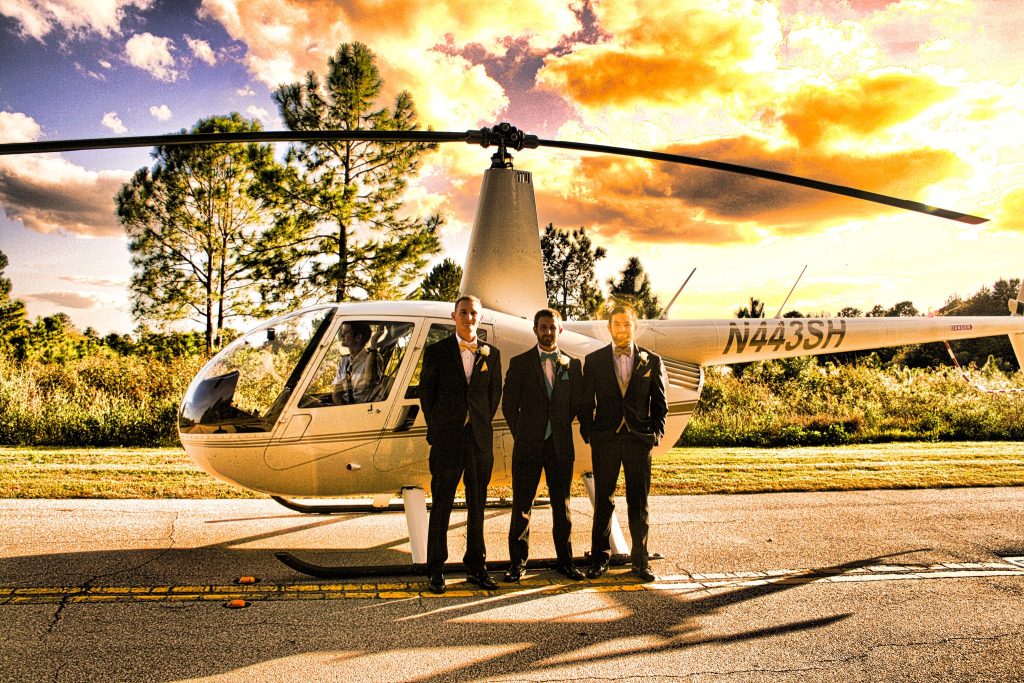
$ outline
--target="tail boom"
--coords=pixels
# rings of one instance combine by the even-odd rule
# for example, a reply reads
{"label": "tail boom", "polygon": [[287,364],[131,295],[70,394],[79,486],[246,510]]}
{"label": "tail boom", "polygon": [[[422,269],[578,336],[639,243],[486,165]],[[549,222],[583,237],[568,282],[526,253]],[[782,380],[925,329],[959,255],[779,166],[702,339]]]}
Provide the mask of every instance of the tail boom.
{"label": "tail boom", "polygon": [[[873,349],[895,346],[1010,334],[1011,343],[1020,344],[1024,352],[1024,316],[980,316],[972,317],[871,318],[806,318],[707,320],[640,320],[639,343],[666,357],[703,366]],[[566,323],[567,329],[600,338],[608,337],[606,324],[598,321]]]}

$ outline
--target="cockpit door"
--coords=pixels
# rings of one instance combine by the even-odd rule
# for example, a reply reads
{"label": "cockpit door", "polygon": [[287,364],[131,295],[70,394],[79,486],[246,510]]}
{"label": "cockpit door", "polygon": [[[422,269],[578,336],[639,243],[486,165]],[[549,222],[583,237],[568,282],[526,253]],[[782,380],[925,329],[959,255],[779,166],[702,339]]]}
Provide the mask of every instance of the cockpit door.
{"label": "cockpit door", "polygon": [[[411,350],[408,374],[404,385],[391,405],[391,413],[374,458],[374,466],[379,471],[388,472],[403,468],[410,468],[410,474],[429,475],[429,445],[426,440],[427,427],[419,402],[419,382],[424,348],[454,333],[455,327],[452,321],[435,320],[425,320],[415,346]],[[478,329],[479,338],[484,341],[494,336],[490,324],[481,324]]]}
{"label": "cockpit door", "polygon": [[418,333],[418,319],[401,317],[339,316],[312,356],[296,389],[296,395],[282,413],[264,455],[267,465],[276,470],[286,470],[314,464],[303,471],[314,478],[349,476],[365,467],[372,468],[373,455],[386,428],[392,405],[403,389],[410,363],[408,350]]}

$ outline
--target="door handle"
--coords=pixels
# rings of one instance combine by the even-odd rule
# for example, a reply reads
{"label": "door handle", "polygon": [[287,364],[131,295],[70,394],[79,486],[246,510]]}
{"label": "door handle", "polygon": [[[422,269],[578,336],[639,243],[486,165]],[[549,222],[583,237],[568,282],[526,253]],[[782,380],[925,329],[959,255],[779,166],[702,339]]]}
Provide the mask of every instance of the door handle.
{"label": "door handle", "polygon": [[397,426],[393,430],[393,432],[404,432],[410,430],[418,415],[420,408],[418,405],[411,404],[403,407],[402,412],[399,418]]}

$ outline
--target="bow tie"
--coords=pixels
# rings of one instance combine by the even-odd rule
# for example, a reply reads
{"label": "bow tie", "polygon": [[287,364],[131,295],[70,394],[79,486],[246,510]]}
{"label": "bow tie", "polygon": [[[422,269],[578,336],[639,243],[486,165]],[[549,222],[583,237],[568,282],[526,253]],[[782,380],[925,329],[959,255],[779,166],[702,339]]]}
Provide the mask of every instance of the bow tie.
{"label": "bow tie", "polygon": [[623,347],[615,346],[614,349],[614,356],[632,356],[632,346]]}
{"label": "bow tie", "polygon": [[540,354],[542,362],[546,360],[550,360],[553,362],[557,361],[558,355],[559,355],[557,351],[553,352],[542,352]]}
{"label": "bow tie", "polygon": [[472,353],[476,353],[477,349],[477,345],[474,341],[474,343],[459,342],[460,349],[460,353],[462,351],[469,351]]}

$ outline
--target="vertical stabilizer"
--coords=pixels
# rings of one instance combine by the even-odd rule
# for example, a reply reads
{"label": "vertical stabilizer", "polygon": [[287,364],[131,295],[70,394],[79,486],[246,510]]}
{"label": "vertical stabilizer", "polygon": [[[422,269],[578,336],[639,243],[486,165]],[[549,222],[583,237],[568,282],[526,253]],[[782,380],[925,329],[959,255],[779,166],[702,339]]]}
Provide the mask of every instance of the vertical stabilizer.
{"label": "vertical stabilizer", "polygon": [[479,296],[484,307],[519,317],[531,318],[537,310],[547,305],[536,207],[531,173],[509,168],[491,168],[485,172],[460,288],[461,293],[471,293]]}

